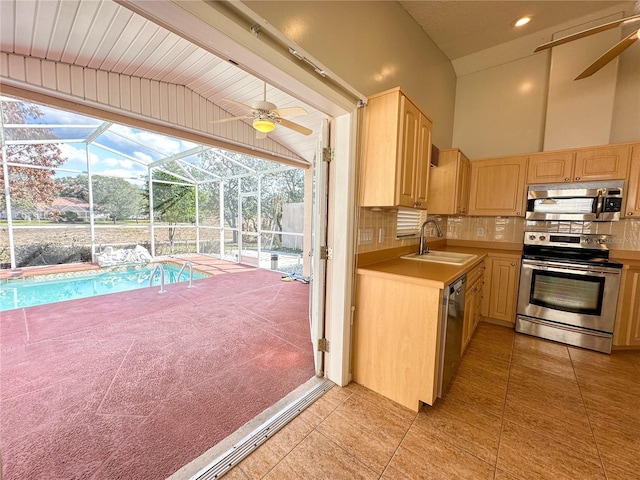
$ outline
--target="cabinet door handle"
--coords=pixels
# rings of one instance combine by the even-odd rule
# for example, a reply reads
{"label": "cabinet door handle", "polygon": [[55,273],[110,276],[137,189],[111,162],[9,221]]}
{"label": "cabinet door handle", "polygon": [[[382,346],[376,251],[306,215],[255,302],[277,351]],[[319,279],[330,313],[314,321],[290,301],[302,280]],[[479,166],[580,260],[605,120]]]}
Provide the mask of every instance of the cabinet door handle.
{"label": "cabinet door handle", "polygon": [[580,180],[580,177],[575,177],[575,180]]}
{"label": "cabinet door handle", "polygon": [[633,214],[633,212],[629,212],[628,211],[627,216],[632,216]]}
{"label": "cabinet door handle", "polygon": [[564,180],[565,182],[569,182],[571,180],[569,179],[571,178],[568,177],[564,178]]}
{"label": "cabinet door handle", "polygon": [[517,216],[521,216],[521,212],[519,211],[517,211],[516,214]]}
{"label": "cabinet door handle", "polygon": [[515,262],[513,262],[512,261],[511,266],[515,266]]}

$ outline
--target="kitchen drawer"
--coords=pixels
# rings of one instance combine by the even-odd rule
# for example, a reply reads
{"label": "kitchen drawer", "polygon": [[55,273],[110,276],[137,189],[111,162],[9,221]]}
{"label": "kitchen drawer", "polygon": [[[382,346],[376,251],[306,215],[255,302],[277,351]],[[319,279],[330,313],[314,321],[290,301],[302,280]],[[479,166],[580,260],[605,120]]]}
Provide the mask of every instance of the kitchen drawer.
{"label": "kitchen drawer", "polygon": [[477,279],[483,276],[484,272],[484,262],[482,262],[471,270],[471,271],[467,273],[467,286],[474,284]]}

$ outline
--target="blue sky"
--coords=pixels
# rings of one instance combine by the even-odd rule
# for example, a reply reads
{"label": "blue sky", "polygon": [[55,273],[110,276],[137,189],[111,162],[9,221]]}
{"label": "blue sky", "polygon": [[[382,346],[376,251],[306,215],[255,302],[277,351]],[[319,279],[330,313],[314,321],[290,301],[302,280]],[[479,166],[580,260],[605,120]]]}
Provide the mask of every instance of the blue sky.
{"label": "blue sky", "polygon": [[[195,147],[198,144],[122,125],[114,124],[91,145],[89,156],[92,174],[109,175],[129,179],[137,179],[147,174],[147,164]],[[38,107],[43,114],[41,117],[27,119],[28,124],[60,125],[60,127],[49,129],[58,139],[84,139],[102,124],[101,120],[40,105]],[[67,161],[61,168],[83,172],[87,171],[86,158],[86,143],[63,143],[58,145]],[[69,172],[58,172],[59,177],[78,174]],[[99,144],[124,154],[119,155],[107,149],[101,148]],[[86,126],[89,128],[69,128],[64,125]],[[7,138],[12,138],[10,129]]]}

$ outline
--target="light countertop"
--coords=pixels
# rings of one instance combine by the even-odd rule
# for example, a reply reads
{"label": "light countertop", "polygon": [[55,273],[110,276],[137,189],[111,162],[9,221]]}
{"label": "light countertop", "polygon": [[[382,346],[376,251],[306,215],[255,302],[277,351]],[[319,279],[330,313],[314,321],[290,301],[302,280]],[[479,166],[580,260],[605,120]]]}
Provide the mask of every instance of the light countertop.
{"label": "light countertop", "polygon": [[462,275],[470,271],[485,259],[489,254],[503,256],[512,257],[519,260],[521,252],[506,250],[452,246],[444,246],[432,250],[437,251],[445,251],[452,252],[473,254],[477,257],[462,265],[456,265],[407,259],[397,258],[363,266],[357,269],[357,274],[373,276],[422,285],[435,288],[442,289]]}

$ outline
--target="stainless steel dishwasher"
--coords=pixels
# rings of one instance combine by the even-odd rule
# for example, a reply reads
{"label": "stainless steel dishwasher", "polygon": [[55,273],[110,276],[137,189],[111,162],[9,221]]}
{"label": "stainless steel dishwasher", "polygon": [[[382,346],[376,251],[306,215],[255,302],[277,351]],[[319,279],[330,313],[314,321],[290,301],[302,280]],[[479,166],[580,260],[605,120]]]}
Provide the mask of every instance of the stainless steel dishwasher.
{"label": "stainless steel dishwasher", "polygon": [[438,397],[442,397],[453,377],[457,369],[461,355],[461,348],[464,314],[466,279],[466,273],[444,288],[441,328],[441,346],[439,366],[439,374]]}

